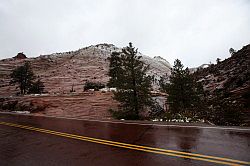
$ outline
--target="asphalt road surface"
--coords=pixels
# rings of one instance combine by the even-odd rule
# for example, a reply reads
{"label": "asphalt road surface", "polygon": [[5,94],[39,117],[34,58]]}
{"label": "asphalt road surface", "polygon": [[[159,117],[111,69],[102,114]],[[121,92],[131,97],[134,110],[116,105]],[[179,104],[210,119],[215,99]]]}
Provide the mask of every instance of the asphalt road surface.
{"label": "asphalt road surface", "polygon": [[23,115],[0,114],[0,166],[15,166],[32,165],[37,166],[58,165],[62,166],[67,165],[95,166],[99,165],[104,166],[124,166],[152,166],[167,165],[171,166],[180,165],[186,166],[205,165],[250,165],[250,128],[245,128],[221,127],[193,125],[178,125],[140,122],[106,121],[69,119],[48,117],[39,117]]}

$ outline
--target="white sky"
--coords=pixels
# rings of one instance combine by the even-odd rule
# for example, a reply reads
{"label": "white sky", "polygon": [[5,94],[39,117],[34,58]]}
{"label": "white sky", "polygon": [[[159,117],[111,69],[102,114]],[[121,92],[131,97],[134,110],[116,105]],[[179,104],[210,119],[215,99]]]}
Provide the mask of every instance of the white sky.
{"label": "white sky", "polygon": [[32,57],[51,53],[75,50],[87,46],[102,43],[110,43],[120,47],[127,46],[130,41],[144,54],[151,56],[161,55],[172,64],[177,57],[188,67],[195,67],[204,63],[215,62],[217,57],[224,59],[230,56],[228,51],[231,46],[237,50],[250,43],[250,0],[0,0],[0,59],[14,56],[19,52],[24,52],[28,57]]}

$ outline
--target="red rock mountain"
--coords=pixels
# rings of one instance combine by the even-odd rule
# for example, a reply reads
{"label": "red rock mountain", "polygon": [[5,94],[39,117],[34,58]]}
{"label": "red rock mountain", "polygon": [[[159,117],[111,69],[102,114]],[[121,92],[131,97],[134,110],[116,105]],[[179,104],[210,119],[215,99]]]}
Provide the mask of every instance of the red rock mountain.
{"label": "red rock mountain", "polygon": [[[15,58],[5,59],[0,61],[0,75],[1,79],[0,84],[0,95],[8,95],[13,94],[17,92],[15,87],[9,86],[10,77],[9,76],[11,70],[27,61],[31,62],[32,67],[35,73],[45,84],[45,90],[49,93],[69,93],[73,85],[77,93],[82,92],[84,83],[87,81],[101,82],[106,84],[109,79],[108,74],[107,76],[109,63],[107,59],[113,51],[118,51],[122,48],[118,48],[111,44],[98,44],[100,45],[91,46],[80,49],[76,51],[73,51],[61,53],[56,53],[48,55],[41,55],[36,58],[31,58],[23,59]],[[154,58],[148,56],[142,55],[140,52],[139,54],[143,56],[143,60],[146,64],[150,64],[150,69],[148,72],[149,75],[154,75],[155,79],[154,86],[155,90],[159,88],[159,82],[160,77],[166,74],[170,75],[171,66],[166,60],[158,56]]]}
{"label": "red rock mountain", "polygon": [[[110,44],[100,44],[87,47],[74,51],[60,53],[56,53],[48,55],[41,55],[35,58],[14,58],[4,59],[0,61],[0,95],[3,99],[3,105],[7,106],[16,104],[16,107],[21,110],[26,110],[38,114],[86,118],[111,118],[108,109],[117,107],[117,102],[112,99],[112,92],[100,93],[102,92],[83,92],[83,87],[86,81],[100,82],[106,84],[109,79],[108,74],[109,63],[107,59],[113,51],[119,51],[122,49]],[[23,97],[16,97],[15,95],[18,91],[15,86],[9,86],[11,70],[18,66],[22,65],[25,61],[29,61],[35,74],[44,82],[46,94],[41,96],[27,95]],[[171,66],[166,60],[158,56],[152,58],[138,53],[143,56],[142,60],[147,64],[150,64],[150,69],[147,74],[153,75],[155,79],[153,85],[153,86],[156,91],[159,87],[159,81],[161,76],[170,74]],[[37,108],[43,108],[45,105],[46,107],[42,112]],[[73,85],[75,92],[70,94]]]}
{"label": "red rock mountain", "polygon": [[198,80],[203,83],[204,87],[206,91],[213,95],[218,92],[223,92],[227,98],[231,98],[231,100],[236,100],[242,103],[246,112],[247,118],[250,123],[250,44],[245,46],[240,50],[232,54],[232,56],[216,64],[209,65],[207,68],[200,68],[194,73]]}

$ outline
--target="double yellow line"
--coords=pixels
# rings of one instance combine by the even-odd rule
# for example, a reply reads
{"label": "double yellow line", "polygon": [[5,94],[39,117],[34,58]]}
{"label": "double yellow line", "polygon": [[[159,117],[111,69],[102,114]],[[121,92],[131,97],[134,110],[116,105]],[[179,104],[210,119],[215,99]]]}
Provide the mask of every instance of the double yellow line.
{"label": "double yellow line", "polygon": [[165,155],[170,156],[185,158],[196,160],[205,161],[219,164],[237,166],[246,165],[250,165],[250,162],[243,161],[231,159],[229,158],[218,157],[212,156],[193,153],[177,151],[151,147],[136,145],[118,142],[100,139],[72,134],[55,131],[39,128],[28,126],[11,123],[4,122],[0,122],[0,125],[3,125],[18,128],[24,129],[32,131],[54,135],[74,139],[91,142],[95,143],[100,144],[118,147],[123,148],[152,153]]}

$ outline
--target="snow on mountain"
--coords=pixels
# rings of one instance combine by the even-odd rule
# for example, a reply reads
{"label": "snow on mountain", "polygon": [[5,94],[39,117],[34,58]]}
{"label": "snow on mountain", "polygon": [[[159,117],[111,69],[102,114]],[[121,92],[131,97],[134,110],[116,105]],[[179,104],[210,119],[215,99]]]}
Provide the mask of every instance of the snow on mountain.
{"label": "snow on mountain", "polygon": [[[36,58],[30,58],[18,60],[19,59],[6,59],[0,61],[0,67],[1,69],[0,74],[3,78],[0,83],[0,91],[0,95],[4,95],[1,92],[9,92],[13,91],[13,93],[17,91],[14,87],[8,86],[8,82],[10,81],[9,75],[11,70],[16,67],[24,63],[24,61],[30,61],[34,71],[36,75],[38,75],[45,84],[46,90],[50,93],[65,93],[69,92],[73,85],[76,91],[81,92],[86,81],[90,81],[101,82],[106,84],[109,80],[108,73],[109,64],[107,58],[115,51],[120,51],[123,49],[117,47],[112,44],[103,44],[93,45],[75,51],[71,51],[60,53],[55,53],[47,55],[41,55]],[[158,56],[153,58],[139,53],[137,54],[142,56],[142,59],[146,65],[150,64],[150,68],[147,74],[153,76],[154,76],[153,86],[154,90],[159,89],[159,81],[161,76],[170,75],[171,65],[164,59]]]}

